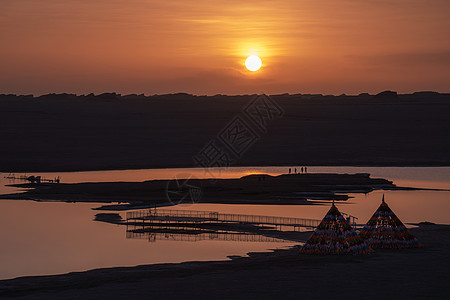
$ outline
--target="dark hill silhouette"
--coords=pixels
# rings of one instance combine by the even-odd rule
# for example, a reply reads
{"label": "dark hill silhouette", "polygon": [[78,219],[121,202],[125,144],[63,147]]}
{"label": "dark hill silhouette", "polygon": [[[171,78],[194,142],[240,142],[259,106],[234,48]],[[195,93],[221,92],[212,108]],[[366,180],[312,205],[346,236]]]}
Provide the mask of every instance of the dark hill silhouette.
{"label": "dark hill silhouette", "polygon": [[[0,95],[0,167],[1,171],[74,170],[194,166],[192,157],[213,138],[237,115],[253,96],[249,95],[235,96],[218,95],[214,96],[196,96],[184,93],[148,96],[107,93],[99,95],[50,94],[37,97],[31,96]],[[245,154],[237,163],[243,165],[450,165],[450,95],[426,92],[403,95],[392,92],[384,92],[377,95],[362,94],[358,96],[325,96],[318,94],[285,94],[272,96],[286,112],[283,117],[270,123],[267,131]]]}
{"label": "dark hill silhouette", "polygon": [[391,91],[384,91],[375,95],[375,98],[382,99],[397,99],[398,97],[398,96],[397,92]]}

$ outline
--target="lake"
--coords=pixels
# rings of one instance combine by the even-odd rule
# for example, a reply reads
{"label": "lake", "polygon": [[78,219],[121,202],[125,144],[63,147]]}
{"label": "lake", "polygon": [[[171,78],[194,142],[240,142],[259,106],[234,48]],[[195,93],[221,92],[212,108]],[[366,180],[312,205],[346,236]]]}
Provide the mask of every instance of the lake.
{"label": "lake", "polygon": [[[291,246],[297,243],[219,241],[209,240],[194,242],[163,240],[152,242],[146,240],[126,239],[126,229],[122,226],[93,221],[96,212],[91,209],[101,205],[94,204],[0,200],[0,236],[2,240],[0,251],[0,279],[12,278],[17,276],[55,274],[104,267],[129,266],[145,264],[188,261],[193,260],[214,260],[225,259],[230,255],[246,255],[244,253]],[[379,205],[383,193],[388,204],[404,223],[427,221],[450,225],[450,191],[422,191],[378,191],[367,194],[350,194],[353,198],[345,202],[336,204],[341,211],[359,217],[359,223],[365,223],[370,217]],[[308,167],[308,173],[330,172],[341,173],[370,173],[372,177],[381,177],[392,181],[399,186],[444,189],[450,189],[450,167]],[[141,181],[155,179],[170,179],[181,174],[191,174],[198,178],[208,178],[212,176],[201,169],[179,169],[163,169],[44,173],[32,173],[50,179],[60,175],[63,183],[125,181]],[[170,209],[180,209],[212,211],[228,213],[292,217],[302,218],[321,219],[329,209],[329,205],[235,205],[213,204],[183,204]],[[250,174],[265,173],[275,175],[287,173],[288,167],[234,167],[219,171],[214,169],[212,175],[223,178],[234,178]],[[4,179],[8,174],[0,173],[0,194],[16,192],[15,188],[8,187],[4,185],[21,182]],[[123,218],[126,212],[121,212]]]}

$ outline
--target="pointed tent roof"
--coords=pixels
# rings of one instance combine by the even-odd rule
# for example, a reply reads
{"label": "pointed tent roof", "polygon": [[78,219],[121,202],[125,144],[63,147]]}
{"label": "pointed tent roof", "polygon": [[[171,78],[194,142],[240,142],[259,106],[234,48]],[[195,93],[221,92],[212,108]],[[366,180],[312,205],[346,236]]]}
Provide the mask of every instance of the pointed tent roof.
{"label": "pointed tent roof", "polygon": [[313,254],[365,254],[371,252],[371,248],[360,238],[352,227],[348,222],[341,214],[333,202],[332,206],[306,243],[300,250],[302,253]]}
{"label": "pointed tent roof", "polygon": [[394,213],[385,202],[383,194],[382,202],[381,204],[374,214],[361,231],[360,234],[361,238],[365,240],[372,248],[398,248],[417,247],[421,247],[421,245]]}

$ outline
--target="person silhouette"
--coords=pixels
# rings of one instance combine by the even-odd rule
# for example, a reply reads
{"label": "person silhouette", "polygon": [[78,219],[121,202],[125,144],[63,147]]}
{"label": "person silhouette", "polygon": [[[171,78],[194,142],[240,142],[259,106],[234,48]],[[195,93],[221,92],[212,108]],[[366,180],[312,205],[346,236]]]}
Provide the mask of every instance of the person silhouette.
{"label": "person silhouette", "polygon": [[295,168],[295,174],[297,174],[297,168]]}
{"label": "person silhouette", "polygon": [[291,168],[289,168],[289,174],[291,174]]}
{"label": "person silhouette", "polygon": [[303,173],[304,169],[305,168],[301,167],[301,173]]}
{"label": "person silhouette", "polygon": [[307,173],[307,167],[305,167],[305,173]]}

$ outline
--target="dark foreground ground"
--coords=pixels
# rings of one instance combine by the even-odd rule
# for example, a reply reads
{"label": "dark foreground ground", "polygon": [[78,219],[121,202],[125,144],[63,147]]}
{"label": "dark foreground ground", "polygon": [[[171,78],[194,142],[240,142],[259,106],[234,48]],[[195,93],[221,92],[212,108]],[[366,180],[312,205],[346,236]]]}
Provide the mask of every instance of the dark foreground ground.
{"label": "dark foreground ground", "polygon": [[378,250],[373,254],[366,256],[346,256],[330,257],[301,255],[295,250],[254,254],[247,258],[241,258],[230,261],[206,262],[190,262],[178,264],[164,264],[124,268],[101,269],[84,272],[53,276],[29,277],[0,281],[0,297],[15,297],[14,299],[202,299],[378,299],[448,299],[448,281],[450,274],[450,226],[427,225],[411,231],[425,246],[419,249],[387,250]]}
{"label": "dark foreground ground", "polygon": [[[89,170],[194,166],[193,157],[225,128],[235,116],[242,116],[242,110],[254,96],[227,96],[199,97],[183,94],[147,97],[135,96],[120,97],[114,94],[96,96],[53,95],[35,98],[0,95],[0,172],[38,171]],[[366,95],[354,96],[282,95],[272,97],[285,112],[283,116],[269,121],[264,128],[251,125],[255,138],[248,149],[229,159],[233,165],[414,165],[450,165],[450,94],[422,93],[399,95],[385,93],[377,96]],[[262,113],[267,113],[263,107],[259,107]]]}

